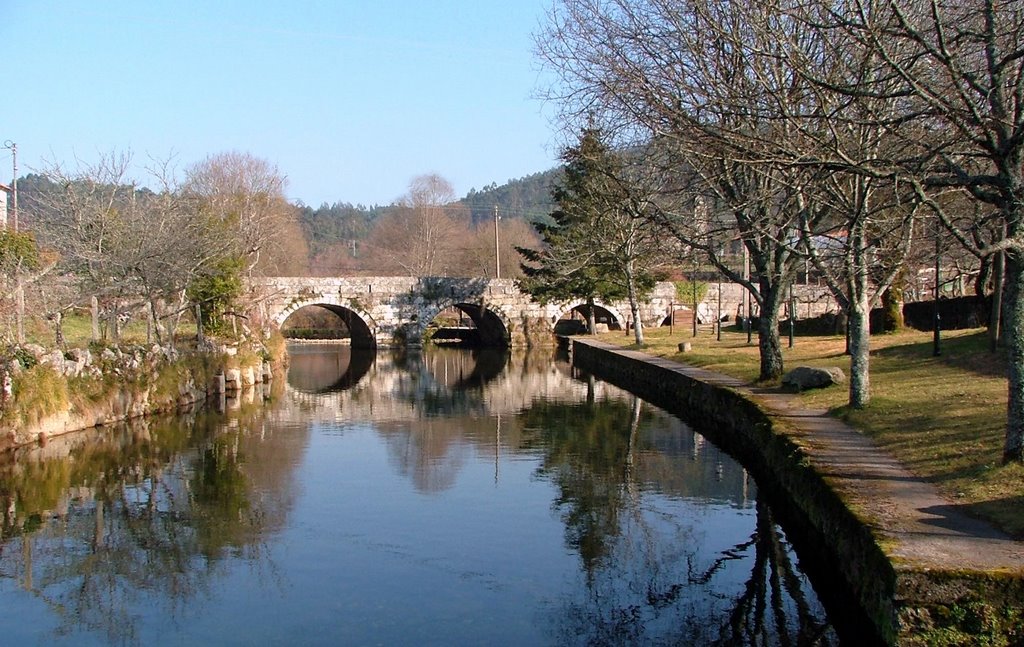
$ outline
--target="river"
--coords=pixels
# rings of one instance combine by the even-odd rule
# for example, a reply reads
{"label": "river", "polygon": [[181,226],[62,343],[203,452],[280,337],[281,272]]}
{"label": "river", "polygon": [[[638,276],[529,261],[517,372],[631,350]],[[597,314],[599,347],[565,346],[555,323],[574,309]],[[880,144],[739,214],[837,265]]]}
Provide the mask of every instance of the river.
{"label": "river", "polygon": [[742,467],[683,422],[624,391],[580,373],[548,353],[531,354],[443,349],[366,354],[342,346],[294,346],[288,378],[210,410],[58,438],[6,458],[0,468],[0,503],[4,512],[0,550],[0,629],[3,644],[299,644],[392,645],[841,644],[827,612],[757,485]]}

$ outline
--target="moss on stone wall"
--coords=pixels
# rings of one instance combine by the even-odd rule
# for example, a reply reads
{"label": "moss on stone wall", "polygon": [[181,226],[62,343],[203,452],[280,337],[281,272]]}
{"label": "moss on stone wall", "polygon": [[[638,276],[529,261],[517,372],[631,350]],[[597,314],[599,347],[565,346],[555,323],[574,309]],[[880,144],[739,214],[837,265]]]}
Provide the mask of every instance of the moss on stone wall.
{"label": "moss on stone wall", "polygon": [[173,410],[202,401],[212,392],[215,375],[230,367],[253,367],[255,375],[260,375],[265,355],[285,355],[284,344],[272,344],[274,351],[262,344],[256,348],[244,346],[230,355],[217,347],[179,355],[160,346],[125,348],[101,347],[71,351],[67,354],[36,348],[28,350],[34,361],[26,362],[16,353],[0,365],[0,379],[9,385],[0,404],[0,445],[8,447],[44,440],[49,436],[116,422],[130,418]]}

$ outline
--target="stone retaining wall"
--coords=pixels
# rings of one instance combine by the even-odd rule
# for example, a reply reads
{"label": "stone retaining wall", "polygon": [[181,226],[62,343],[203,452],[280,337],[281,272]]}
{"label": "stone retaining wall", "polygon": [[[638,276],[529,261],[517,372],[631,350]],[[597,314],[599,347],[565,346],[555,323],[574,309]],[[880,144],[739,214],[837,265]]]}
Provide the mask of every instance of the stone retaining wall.
{"label": "stone retaining wall", "polygon": [[752,473],[800,553],[802,564],[841,576],[854,600],[831,600],[828,608],[845,633],[863,636],[865,642],[896,643],[898,636],[896,599],[896,572],[872,535],[809,464],[799,446],[784,435],[776,432],[770,417],[760,407],[733,390],[706,383],[658,365],[637,360],[584,339],[572,339],[573,364],[616,385],[636,392],[652,403],[680,416],[714,443],[735,457]]}
{"label": "stone retaining wall", "polygon": [[[779,426],[786,423],[728,386],[708,383],[686,374],[670,362],[646,358],[587,339],[573,339],[573,363],[618,386],[627,388],[684,419],[717,445],[734,456],[754,475],[761,493],[767,492],[774,513],[799,553],[801,564],[817,584],[835,625],[859,644],[881,643],[910,645],[963,644],[1024,645],[1024,579],[1018,571],[1005,569],[965,571],[957,562],[938,568],[911,565],[889,555],[868,527],[813,466],[805,451]],[[847,587],[830,586],[838,577]]]}
{"label": "stone retaining wall", "polygon": [[197,354],[187,361],[169,349],[153,346],[125,351],[108,347],[96,355],[84,349],[75,349],[67,354],[57,351],[46,351],[40,347],[26,347],[26,351],[42,366],[56,373],[58,379],[69,380],[68,389],[93,389],[98,392],[91,397],[83,393],[72,393],[67,405],[52,413],[25,421],[7,414],[19,394],[12,386],[12,377],[25,370],[17,359],[10,360],[0,367],[0,381],[3,385],[0,407],[5,415],[0,418],[0,449],[8,449],[35,443],[45,444],[49,438],[77,431],[119,423],[133,418],[186,408],[204,401],[212,395],[236,392],[270,380],[273,372],[270,364],[261,360],[250,366],[228,359],[235,354],[225,347]]}

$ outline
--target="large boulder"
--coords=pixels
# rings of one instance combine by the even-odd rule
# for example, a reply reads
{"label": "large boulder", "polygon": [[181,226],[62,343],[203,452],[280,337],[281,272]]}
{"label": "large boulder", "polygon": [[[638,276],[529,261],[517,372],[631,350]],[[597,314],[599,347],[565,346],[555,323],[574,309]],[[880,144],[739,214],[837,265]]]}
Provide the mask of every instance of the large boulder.
{"label": "large boulder", "polygon": [[846,379],[845,375],[839,367],[829,367],[821,368],[805,366],[798,366],[785,374],[782,380],[782,386],[799,391],[810,389],[827,387],[836,384],[844,383]]}

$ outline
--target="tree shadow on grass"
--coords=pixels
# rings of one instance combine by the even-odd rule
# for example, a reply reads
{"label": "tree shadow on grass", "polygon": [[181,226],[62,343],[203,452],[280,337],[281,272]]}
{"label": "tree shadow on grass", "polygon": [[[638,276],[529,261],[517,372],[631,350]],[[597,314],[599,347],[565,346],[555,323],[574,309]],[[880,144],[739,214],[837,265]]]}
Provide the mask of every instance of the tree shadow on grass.
{"label": "tree shadow on grass", "polygon": [[[939,360],[948,365],[979,375],[990,377],[1005,377],[1007,373],[1006,352],[1001,349],[995,353],[989,352],[987,332],[983,330],[973,334],[949,338],[940,339],[940,353]],[[873,351],[872,355],[881,358],[900,360],[922,361],[934,358],[934,345],[932,340],[918,343],[898,345]]]}
{"label": "tree shadow on grass", "polygon": [[1024,519],[1021,515],[1021,511],[1024,510],[1024,494],[968,504],[964,506],[965,512],[972,517],[995,520],[998,526],[1017,540],[1024,540]]}

